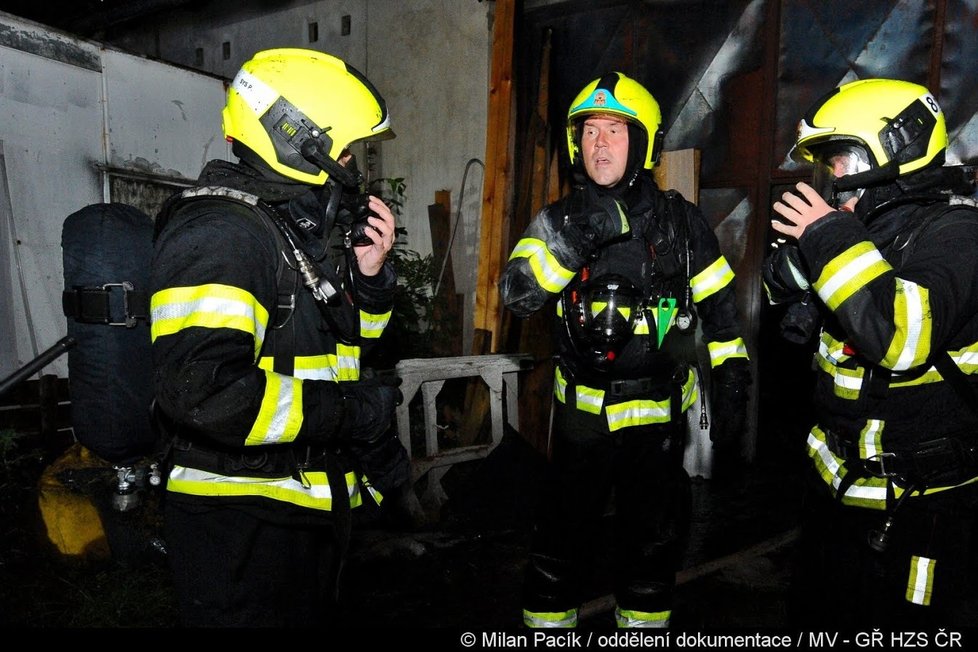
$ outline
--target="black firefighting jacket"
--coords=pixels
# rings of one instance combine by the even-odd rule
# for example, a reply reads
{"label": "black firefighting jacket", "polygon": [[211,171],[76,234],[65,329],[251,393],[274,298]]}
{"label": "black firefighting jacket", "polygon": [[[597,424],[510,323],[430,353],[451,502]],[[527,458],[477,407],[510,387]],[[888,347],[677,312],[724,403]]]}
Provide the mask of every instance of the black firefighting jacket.
{"label": "black firefighting jacket", "polygon": [[[332,510],[361,504],[363,486],[342,450],[329,443],[341,424],[343,399],[337,382],[359,380],[362,348],[377,342],[390,317],[396,278],[389,262],[375,278],[355,273],[360,338],[346,345],[332,334],[314,298],[294,271],[295,260],[269,221],[236,196],[222,197],[205,194],[191,201],[178,201],[161,215],[152,270],[152,346],[157,403],[163,418],[176,436],[167,488],[170,495],[185,500],[235,502],[266,513],[324,514]],[[222,165],[219,177],[225,186],[254,190],[253,175],[236,173],[234,166]]]}
{"label": "black firefighting jacket", "polygon": [[[628,211],[630,237],[603,247],[587,260],[569,246],[562,230],[574,208],[574,194],[544,208],[531,222],[512,252],[499,284],[504,305],[522,318],[550,305],[554,311],[553,331],[557,353],[555,392],[557,399],[598,415],[605,408],[610,429],[667,422],[674,416],[669,398],[678,382],[684,411],[698,398],[694,372],[682,363],[688,355],[692,333],[680,333],[675,321],[684,307],[698,314],[713,369],[738,357],[746,362],[747,352],[737,319],[733,271],[721,253],[716,236],[697,207],[678,196],[671,203],[646,174],[637,179],[639,193],[632,193]],[[596,367],[565,321],[566,302],[559,299],[580,285],[583,275],[596,280],[607,273],[625,276],[644,298],[630,338],[611,365]],[[629,401],[627,396],[612,399],[616,387],[634,387],[641,398]]]}
{"label": "black firefighting jacket", "polygon": [[808,437],[808,453],[821,476],[845,503],[882,509],[906,488],[916,484],[918,492],[938,490],[978,476],[978,467],[971,464],[978,421],[968,390],[956,391],[947,378],[975,387],[978,364],[978,234],[978,212],[966,205],[950,205],[945,201],[901,203],[871,219],[868,226],[848,212],[834,212],[810,225],[797,244],[776,249],[765,263],[764,285],[772,304],[797,298],[799,290],[807,289],[816,296],[824,319],[814,359],[817,377],[814,401],[818,422]]}

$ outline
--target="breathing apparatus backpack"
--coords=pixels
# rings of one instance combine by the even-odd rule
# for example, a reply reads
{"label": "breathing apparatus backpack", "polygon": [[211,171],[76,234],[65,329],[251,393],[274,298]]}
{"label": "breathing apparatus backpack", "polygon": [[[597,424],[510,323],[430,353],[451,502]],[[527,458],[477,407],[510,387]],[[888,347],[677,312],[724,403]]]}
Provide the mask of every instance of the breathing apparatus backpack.
{"label": "breathing apparatus backpack", "polygon": [[126,562],[163,551],[162,540],[155,535],[158,526],[155,511],[140,509],[161,483],[157,435],[150,416],[153,397],[149,321],[149,292],[153,220],[138,208],[120,203],[99,203],[86,206],[66,217],[62,230],[64,285],[62,300],[68,335],[76,343],[68,351],[69,393],[71,404],[71,423],[76,441],[43,475],[39,492],[40,509],[52,542],[64,554],[84,554],[105,545],[114,557]]}

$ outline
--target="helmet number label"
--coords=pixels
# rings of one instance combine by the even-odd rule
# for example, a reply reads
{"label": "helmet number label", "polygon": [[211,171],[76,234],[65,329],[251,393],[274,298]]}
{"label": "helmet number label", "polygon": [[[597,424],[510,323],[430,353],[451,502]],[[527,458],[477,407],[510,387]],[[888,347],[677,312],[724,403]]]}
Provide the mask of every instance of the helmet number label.
{"label": "helmet number label", "polygon": [[232,82],[231,89],[235,91],[259,117],[278,99],[279,93],[270,87],[261,80],[242,69],[238,73]]}

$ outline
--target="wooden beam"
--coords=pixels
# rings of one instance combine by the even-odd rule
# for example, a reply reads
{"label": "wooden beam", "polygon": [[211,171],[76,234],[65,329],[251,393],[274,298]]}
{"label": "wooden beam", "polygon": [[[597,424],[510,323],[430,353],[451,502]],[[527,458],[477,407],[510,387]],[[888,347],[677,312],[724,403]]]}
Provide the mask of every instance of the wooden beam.
{"label": "wooden beam", "polygon": [[473,322],[476,333],[473,354],[497,351],[501,312],[498,288],[498,281],[509,245],[507,219],[509,204],[512,116],[512,79],[515,0],[496,0],[494,12],[491,77],[490,81],[484,183],[475,313]]}

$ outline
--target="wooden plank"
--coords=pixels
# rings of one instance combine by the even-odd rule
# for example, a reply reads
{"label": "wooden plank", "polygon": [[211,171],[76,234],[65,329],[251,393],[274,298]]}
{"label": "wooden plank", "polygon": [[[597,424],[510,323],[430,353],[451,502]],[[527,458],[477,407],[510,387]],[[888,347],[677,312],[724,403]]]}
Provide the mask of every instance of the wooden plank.
{"label": "wooden plank", "polygon": [[432,319],[432,355],[437,356],[450,356],[461,355],[461,316],[454,277],[452,257],[450,248],[452,227],[451,214],[451,193],[445,190],[435,192],[435,203],[428,206],[429,226],[431,234],[435,280],[437,294],[433,296]]}
{"label": "wooden plank", "polygon": [[[493,26],[492,63],[490,82],[485,164],[486,176],[484,183],[480,241],[480,250],[476,290],[476,304],[473,324],[476,331],[483,331],[488,341],[489,351],[497,351],[499,327],[501,314],[498,287],[498,282],[504,258],[508,254],[507,219],[509,203],[512,115],[512,81],[514,21],[516,0],[496,0]],[[473,354],[483,353],[480,342],[475,342]]]}
{"label": "wooden plank", "polygon": [[685,150],[667,151],[662,153],[660,164],[654,170],[654,175],[656,182],[660,189],[665,190],[673,189],[678,191],[689,201],[694,204],[698,204],[699,184],[699,173],[701,152],[697,149],[683,149]]}

